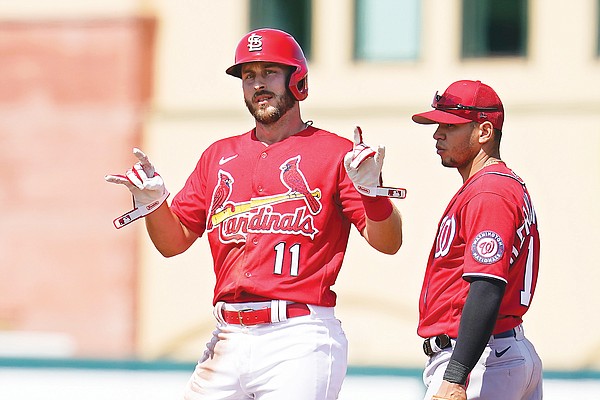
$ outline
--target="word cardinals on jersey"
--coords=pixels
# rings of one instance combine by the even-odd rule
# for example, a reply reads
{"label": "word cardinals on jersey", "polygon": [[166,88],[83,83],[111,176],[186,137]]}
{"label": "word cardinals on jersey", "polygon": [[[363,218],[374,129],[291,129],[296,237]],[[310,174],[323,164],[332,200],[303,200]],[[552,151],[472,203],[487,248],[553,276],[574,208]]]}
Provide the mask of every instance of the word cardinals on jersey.
{"label": "word cardinals on jersey", "polygon": [[335,306],[336,295],[330,288],[335,282],[341,266],[351,225],[362,231],[365,225],[363,202],[344,169],[342,160],[345,154],[352,149],[352,142],[335,134],[310,126],[303,131],[267,147],[255,137],[254,130],[241,135],[220,140],[206,150],[183,188],[174,198],[171,206],[184,225],[199,235],[207,233],[214,259],[216,278],[214,302],[245,302],[282,299],[328,307]]}
{"label": "word cardinals on jersey", "polygon": [[475,277],[488,277],[502,280],[507,283],[494,332],[498,333],[514,328],[522,322],[522,317],[528,309],[536,286],[539,261],[539,237],[535,212],[528,192],[522,180],[503,164],[501,163],[481,170],[466,181],[450,202],[439,225],[436,239],[431,251],[420,300],[420,318],[418,332],[421,337],[432,337],[445,333],[452,337],[457,337],[461,313],[469,286],[465,280]]}

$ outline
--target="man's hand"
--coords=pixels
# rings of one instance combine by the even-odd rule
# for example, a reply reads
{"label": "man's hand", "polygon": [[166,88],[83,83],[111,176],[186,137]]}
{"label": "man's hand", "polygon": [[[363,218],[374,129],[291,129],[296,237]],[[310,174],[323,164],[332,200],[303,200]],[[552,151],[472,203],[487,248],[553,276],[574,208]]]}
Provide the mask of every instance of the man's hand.
{"label": "man's hand", "polygon": [[405,198],[407,190],[400,188],[382,187],[382,175],[381,175],[385,153],[385,146],[378,146],[377,152],[363,142],[361,127],[356,126],[354,132],[354,148],[346,154],[344,158],[344,165],[349,176],[356,188],[362,195],[372,197],[380,196],[398,198]]}
{"label": "man's hand", "polygon": [[432,400],[467,400],[466,392],[466,388],[463,386],[455,383],[451,383],[444,380],[441,385],[436,395],[432,396]]}
{"label": "man's hand", "polygon": [[150,162],[147,156],[138,148],[134,148],[133,152],[139,161],[123,175],[106,175],[104,179],[108,182],[125,185],[131,191],[133,198],[134,209],[120,216],[113,221],[114,226],[118,229],[136,220],[149,214],[160,206],[167,198],[169,194],[160,175],[155,172],[155,168]]}

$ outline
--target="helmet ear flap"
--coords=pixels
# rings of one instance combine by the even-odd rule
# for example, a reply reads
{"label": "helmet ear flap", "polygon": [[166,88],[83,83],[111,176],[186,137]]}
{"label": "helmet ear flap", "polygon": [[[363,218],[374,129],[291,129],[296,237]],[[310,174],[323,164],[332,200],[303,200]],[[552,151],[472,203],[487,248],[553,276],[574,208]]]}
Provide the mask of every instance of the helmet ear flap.
{"label": "helmet ear flap", "polygon": [[296,100],[299,101],[306,99],[308,92],[307,76],[306,72],[299,68],[295,68],[291,67],[288,75],[286,84],[289,91]]}
{"label": "helmet ear flap", "polygon": [[[308,94],[308,81],[307,83],[308,78],[306,74],[304,77],[297,81],[295,85],[293,85],[293,90],[291,88],[291,90],[294,95],[295,98],[299,101],[301,101],[307,98]],[[292,85],[290,85],[290,89],[292,86]]]}

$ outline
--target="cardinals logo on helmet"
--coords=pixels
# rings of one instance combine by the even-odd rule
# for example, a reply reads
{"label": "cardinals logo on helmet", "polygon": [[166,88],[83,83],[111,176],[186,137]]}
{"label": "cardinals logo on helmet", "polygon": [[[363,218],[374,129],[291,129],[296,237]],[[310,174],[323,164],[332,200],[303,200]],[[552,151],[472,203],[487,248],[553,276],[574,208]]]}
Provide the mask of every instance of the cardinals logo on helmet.
{"label": "cardinals logo on helmet", "polygon": [[253,34],[248,37],[248,51],[252,52],[254,51],[258,51],[262,50],[262,45],[263,47],[262,40],[262,36],[255,34]]}

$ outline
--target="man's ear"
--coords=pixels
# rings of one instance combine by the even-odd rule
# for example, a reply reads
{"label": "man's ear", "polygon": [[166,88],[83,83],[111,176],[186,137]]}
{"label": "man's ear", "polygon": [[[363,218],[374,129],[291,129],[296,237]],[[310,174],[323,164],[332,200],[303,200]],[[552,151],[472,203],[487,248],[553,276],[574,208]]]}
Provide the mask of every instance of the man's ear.
{"label": "man's ear", "polygon": [[493,140],[494,138],[494,131],[492,123],[488,121],[485,121],[479,125],[479,141],[481,144],[489,142]]}

